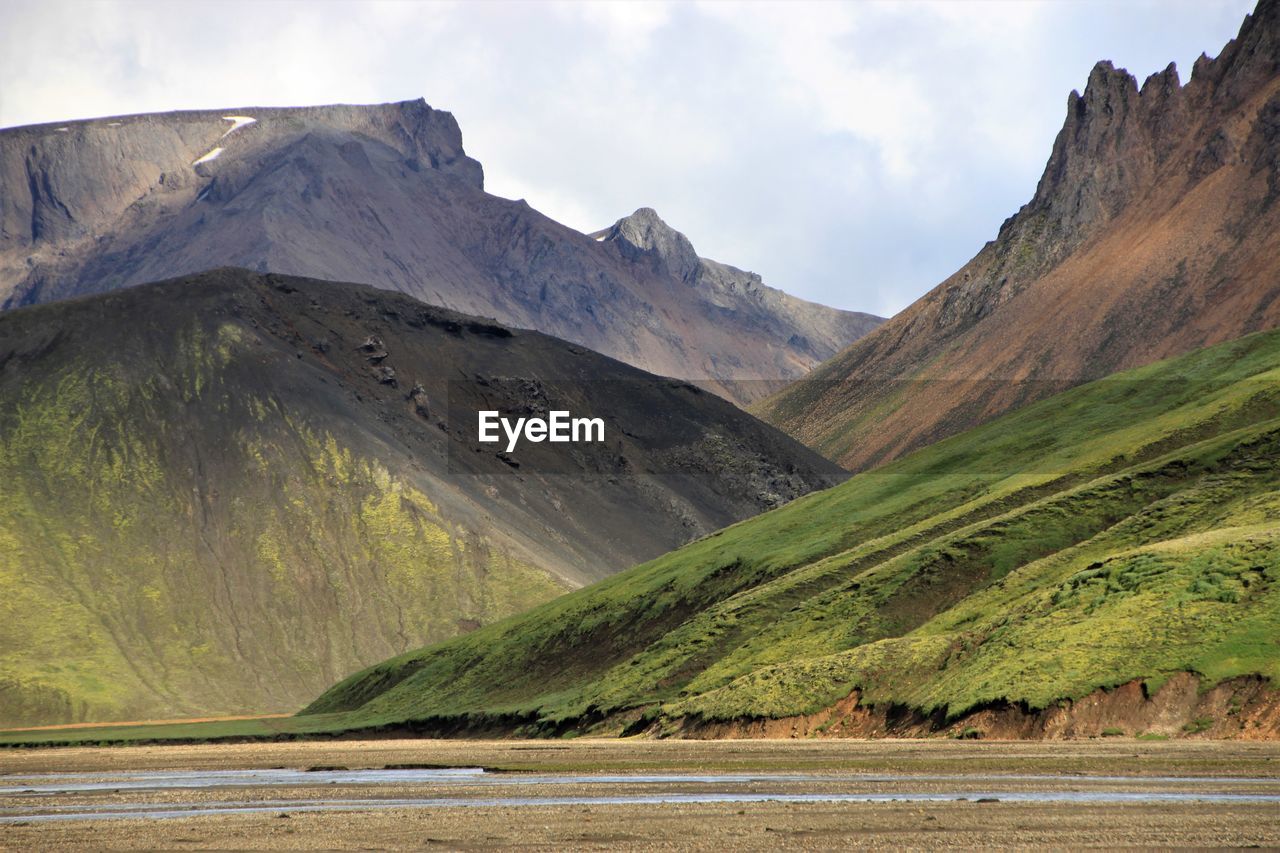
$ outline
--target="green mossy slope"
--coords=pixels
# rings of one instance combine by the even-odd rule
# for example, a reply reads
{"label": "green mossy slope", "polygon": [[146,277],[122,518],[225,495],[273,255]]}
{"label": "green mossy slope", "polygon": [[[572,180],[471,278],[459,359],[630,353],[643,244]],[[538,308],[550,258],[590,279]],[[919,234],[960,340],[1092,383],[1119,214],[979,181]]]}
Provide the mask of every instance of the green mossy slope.
{"label": "green mossy slope", "polygon": [[57,369],[31,377],[0,406],[0,676],[0,721],[14,724],[294,709],[312,687],[405,646],[453,637],[465,621],[491,622],[561,593],[565,583],[483,542],[472,529],[448,520],[426,494],[376,460],[352,452],[316,419],[245,382],[241,370],[254,368],[255,351],[244,328],[231,322],[208,329],[199,321],[176,335],[173,351],[162,336],[147,356],[96,363],[85,357],[58,362]]}
{"label": "green mossy slope", "polygon": [[1176,672],[1195,671],[1211,682],[1247,673],[1280,678],[1280,333],[1264,333],[1082,386],[703,539],[651,562],[477,632],[389,660],[335,685],[303,713],[333,713],[322,727],[347,728],[414,723],[427,730],[498,728],[540,733],[687,718],[781,717],[818,710],[860,688],[866,701],[896,703],[953,717],[992,701],[1022,702],[1032,709],[1140,677],[1156,686]]}

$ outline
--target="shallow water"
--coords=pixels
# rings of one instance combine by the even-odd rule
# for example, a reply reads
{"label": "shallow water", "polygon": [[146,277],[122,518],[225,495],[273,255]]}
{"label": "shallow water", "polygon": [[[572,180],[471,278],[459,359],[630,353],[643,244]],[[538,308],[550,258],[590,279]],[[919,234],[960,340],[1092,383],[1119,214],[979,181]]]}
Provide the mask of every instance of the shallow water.
{"label": "shallow water", "polygon": [[1280,786],[1280,781],[1266,778],[1192,776],[1123,776],[1024,774],[887,774],[883,773],[819,774],[769,773],[737,774],[524,774],[486,771],[480,768],[312,770],[282,769],[175,771],[124,771],[116,773],[73,773],[18,775],[0,775],[0,796],[104,791],[153,790],[329,785],[445,785],[452,784],[481,785],[650,784],[833,783],[990,782],[995,783],[1024,782],[1071,784],[1195,785],[1208,786],[1250,784]]}
{"label": "shallow water", "polygon": [[[625,775],[488,773],[478,767],[458,769],[155,771],[0,776],[0,823],[140,818],[161,819],[200,815],[287,812],[357,811],[404,808],[645,805],[774,802],[805,803],[950,802],[988,800],[1043,803],[1280,803],[1280,779],[1237,777],[1175,777],[981,774],[963,775],[844,774],[647,774]],[[216,799],[188,802],[131,801],[118,796],[197,789],[211,791],[251,788],[287,793],[289,789],[313,789],[319,786],[333,786],[322,795],[292,799]],[[524,789],[544,788],[542,795],[491,794],[485,788]],[[373,799],[359,790],[380,786],[394,788],[397,796]],[[59,804],[60,797],[81,801]],[[423,796],[402,796],[407,789]],[[626,788],[613,795],[609,788]]]}
{"label": "shallow water", "polygon": [[472,783],[485,777],[485,771],[479,768],[449,768],[445,769],[311,771],[298,769],[176,771],[131,771],[115,773],[77,773],[0,776],[0,796],[31,793],[64,793],[97,791],[195,789],[226,787],[264,787],[332,784],[441,784],[461,780]]}

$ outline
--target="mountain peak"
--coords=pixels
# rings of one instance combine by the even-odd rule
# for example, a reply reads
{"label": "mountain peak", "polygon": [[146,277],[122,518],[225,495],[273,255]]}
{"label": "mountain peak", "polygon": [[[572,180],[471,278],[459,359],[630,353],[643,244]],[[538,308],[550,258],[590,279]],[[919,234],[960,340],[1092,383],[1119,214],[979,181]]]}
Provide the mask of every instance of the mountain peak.
{"label": "mountain peak", "polygon": [[1261,86],[1266,86],[1280,71],[1280,0],[1260,0],[1252,13],[1246,17],[1237,37],[1226,44],[1217,57],[1213,59],[1203,56],[1195,62],[1192,80],[1212,89],[1215,102],[1233,105],[1243,103]]}
{"label": "mountain peak", "polygon": [[641,208],[597,235],[604,245],[584,241],[525,203],[484,194],[482,165],[465,154],[460,127],[451,114],[419,99],[367,105],[337,104],[280,108],[255,106],[92,119],[0,131],[0,310],[99,292],[226,266],[347,281],[373,282],[427,302],[561,337],[656,373],[698,381],[709,390],[745,404],[806,371],[877,325],[878,318],[814,305],[765,288],[751,274],[698,258],[693,246],[651,209]]}
{"label": "mountain peak", "polygon": [[692,284],[701,263],[692,244],[687,237],[667,224],[653,208],[641,207],[630,215],[620,219],[611,226],[591,235],[597,240],[615,245],[623,256],[632,261],[647,261],[655,271],[668,273]]}
{"label": "mountain peak", "polygon": [[[1184,84],[1172,62],[1138,86],[1134,77],[1111,62],[1099,62],[1089,71],[1087,87],[1068,96],[1066,114],[1034,196],[969,263],[869,337],[758,409],[850,467],[878,465],[1000,412],[1045,396],[1056,381],[1062,387],[1280,324],[1275,260],[1280,223],[1280,0],[1264,0],[1215,58],[1201,57]],[[957,378],[995,380],[981,394],[961,382],[954,391],[891,397],[904,380]]]}
{"label": "mountain peak", "polygon": [[1145,97],[1156,91],[1160,91],[1166,95],[1171,92],[1181,88],[1180,76],[1175,62],[1170,62],[1164,70],[1150,74],[1143,83],[1139,91],[1141,96]]}
{"label": "mountain peak", "polygon": [[1086,87],[1085,95],[1086,99],[1092,94],[1098,98],[1101,92],[1109,90],[1128,90],[1137,91],[1136,78],[1124,68],[1118,68],[1109,60],[1101,60],[1096,63],[1090,73]]}
{"label": "mountain peak", "polygon": [[[235,173],[252,174],[290,145],[311,136],[340,139],[361,148],[367,143],[381,148],[409,171],[445,175],[479,191],[483,189],[482,165],[465,154],[459,124],[450,112],[433,109],[422,98],[418,100],[366,105],[338,104],[295,107],[236,107],[115,116],[0,129],[0,173],[6,192],[0,211],[0,255],[10,252],[23,264],[44,246],[54,253],[64,250],[67,242],[110,231],[140,201],[182,196],[178,208],[214,193],[232,192],[237,185]],[[11,287],[0,282],[0,303],[12,306]],[[21,269],[5,261],[0,267]]]}

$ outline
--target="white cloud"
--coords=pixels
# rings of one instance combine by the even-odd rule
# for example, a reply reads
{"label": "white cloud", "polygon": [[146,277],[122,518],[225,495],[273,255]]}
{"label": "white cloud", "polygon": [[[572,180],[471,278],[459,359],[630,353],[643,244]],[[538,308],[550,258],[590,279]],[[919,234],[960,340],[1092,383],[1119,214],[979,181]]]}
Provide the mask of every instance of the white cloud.
{"label": "white cloud", "polygon": [[593,0],[586,2],[579,0],[563,0],[555,6],[563,15],[578,16],[599,29],[610,39],[613,55],[634,55],[644,50],[655,33],[670,22],[671,4],[660,0],[649,0],[645,2],[617,2],[613,0]]}

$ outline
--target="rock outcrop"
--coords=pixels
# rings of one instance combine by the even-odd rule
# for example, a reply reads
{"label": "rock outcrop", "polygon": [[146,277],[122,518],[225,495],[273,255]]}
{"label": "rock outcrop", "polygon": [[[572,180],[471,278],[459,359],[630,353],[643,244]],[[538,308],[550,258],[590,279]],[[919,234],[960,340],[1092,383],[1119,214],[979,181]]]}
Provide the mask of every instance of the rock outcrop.
{"label": "rock outcrop", "polygon": [[883,321],[859,312],[835,311],[765,285],[760,275],[699,256],[688,238],[665,222],[652,208],[643,208],[592,235],[595,241],[622,259],[665,280],[683,283],[707,311],[707,322],[752,330],[753,345],[772,348],[771,367],[764,370],[754,367],[740,354],[728,353],[710,356],[717,373],[727,376],[717,384],[734,400],[756,400],[787,385],[782,376],[801,376],[839,349],[838,341],[860,339]]}

